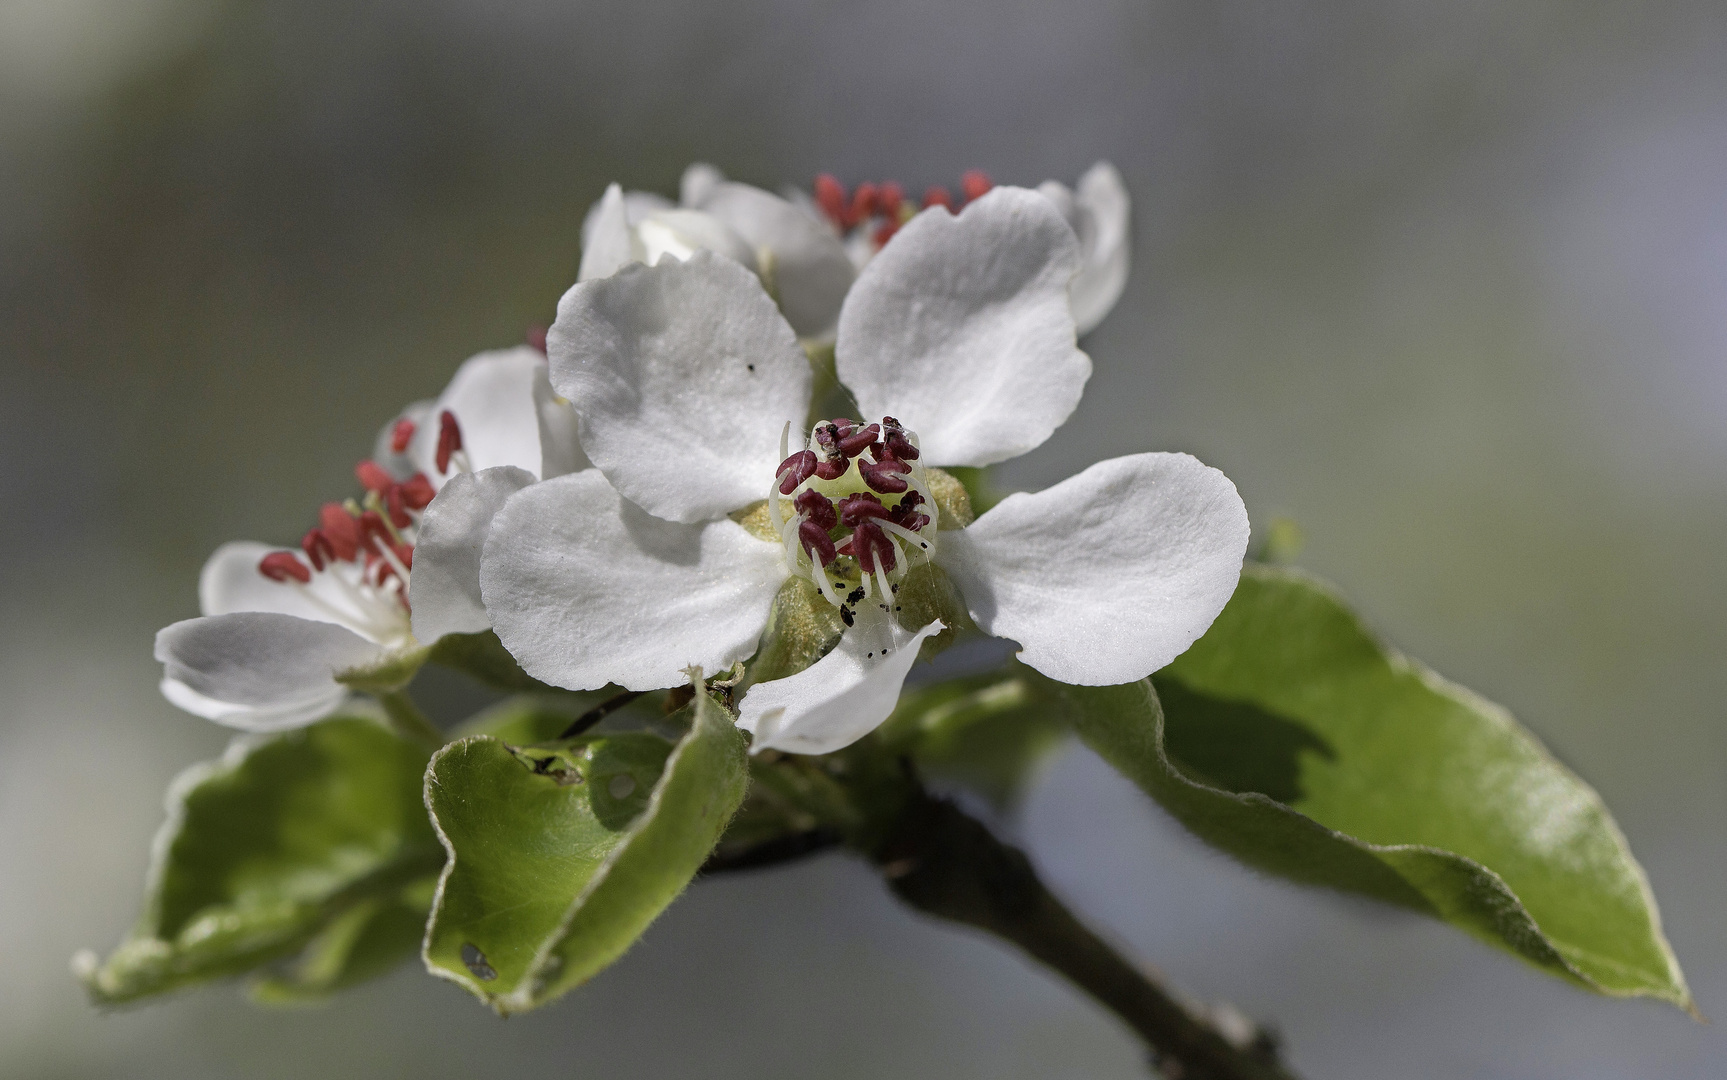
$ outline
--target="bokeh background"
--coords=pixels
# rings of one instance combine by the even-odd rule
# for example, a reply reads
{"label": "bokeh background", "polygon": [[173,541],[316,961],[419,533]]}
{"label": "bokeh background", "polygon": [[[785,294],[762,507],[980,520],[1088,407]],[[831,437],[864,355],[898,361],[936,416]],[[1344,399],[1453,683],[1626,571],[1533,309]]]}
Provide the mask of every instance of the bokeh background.
{"label": "bokeh background", "polygon": [[[1702,1011],[1727,1016],[1727,7],[1717,2],[971,2],[416,0],[0,0],[0,1023],[0,1077],[762,1077],[1125,1078],[1145,1075],[1133,1041],[1101,1010],[996,943],[922,921],[899,908],[867,870],[836,854],[793,869],[698,883],[620,964],[551,1008],[504,1023],[412,967],[315,1011],[262,1012],[226,986],[107,1016],[88,1008],[66,969],[76,947],[110,947],[133,917],[163,786],[184,764],[219,753],[225,735],[159,700],[150,634],[195,610],[194,575],[225,538],[293,539],[400,403],[436,392],[459,360],[544,322],[575,271],[581,214],[609,180],[668,191],[692,158],[754,182],[899,178],[915,191],[976,166],[1007,183],[1072,178],[1098,157],[1118,163],[1136,200],[1135,274],[1115,315],[1087,340],[1097,372],[1074,420],[1004,475],[1011,486],[1042,487],[1101,457],[1149,449],[1189,449],[1236,479],[1259,526],[1287,514],[1306,530],[1301,563],[1337,581],[1388,639],[1510,708],[1606,797],[1648,871]],[[1201,847],[1091,756],[1070,747],[1005,824],[1082,914],[1197,995],[1225,998],[1280,1027],[1295,1065],[1310,1077],[1701,1078],[1727,1074],[1727,1034],[1655,1004],[1590,999],[1436,923],[1259,877]]]}

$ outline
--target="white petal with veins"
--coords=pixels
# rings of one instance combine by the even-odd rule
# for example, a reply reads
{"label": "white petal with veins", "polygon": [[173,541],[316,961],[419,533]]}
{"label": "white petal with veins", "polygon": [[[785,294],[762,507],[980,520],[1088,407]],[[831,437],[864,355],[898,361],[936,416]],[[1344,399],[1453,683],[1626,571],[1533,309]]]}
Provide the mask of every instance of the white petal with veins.
{"label": "white petal with veins", "polygon": [[[291,726],[283,717],[302,717],[326,704],[333,708],[346,693],[333,677],[338,673],[377,662],[388,651],[338,625],[267,612],[244,612],[179,621],[157,632],[154,657],[165,665],[164,693],[176,704],[193,712],[201,700],[219,703],[224,709],[209,708],[199,715],[234,725],[268,723]],[[170,683],[189,692],[181,695]]]}
{"label": "white petal with veins", "polygon": [[1247,513],[1233,484],[1221,473],[1184,454],[1152,453],[1105,460],[1041,493],[1010,495],[967,528],[944,533],[936,558],[958,587],[974,620],[984,632],[1019,641],[1022,661],[1052,678],[1075,685],[1113,685],[1135,681],[1167,665],[1207,629],[1235,590],[1249,535]]}
{"label": "white petal with veins", "polygon": [[934,465],[983,466],[1012,458],[1042,444],[1075,409],[1092,368],[1089,358],[1078,347],[1066,290],[1080,263],[1075,233],[1048,199],[1025,189],[998,187],[953,216],[939,206],[925,210],[901,229],[861,273],[846,299],[839,320],[836,361],[839,378],[854,394],[864,417],[892,415],[919,434],[925,461]]}
{"label": "white petal with veins", "polygon": [[491,624],[481,599],[480,572],[482,552],[493,518],[511,495],[536,481],[531,472],[506,466],[453,477],[426,508],[416,538],[409,596],[414,637],[428,645],[447,633],[472,633],[487,630]]}
{"label": "white petal with veins", "polygon": [[740,701],[738,727],[753,733],[752,753],[771,748],[798,754],[824,754],[851,744],[879,726],[894,709],[904,680],[924,640],[943,629],[942,621],[934,621],[914,633],[901,628],[879,607],[866,603],[857,610],[854,625],[846,630],[833,650],[809,667],[787,678],[755,684]]}
{"label": "white petal with veins", "polygon": [[461,429],[463,451],[472,471],[511,465],[539,475],[544,463],[539,408],[536,403],[536,385],[547,380],[547,359],[534,348],[523,346],[479,353],[463,363],[412,438],[408,451],[418,468],[438,487],[457,471],[453,463],[449,472],[440,473],[435,465],[442,411],[453,413]]}
{"label": "white petal with veins", "polygon": [[583,450],[624,497],[659,517],[686,523],[714,519],[762,498],[780,460],[779,439],[786,424],[802,425],[810,396],[811,368],[795,336],[753,274],[731,261],[703,251],[682,263],[627,267],[609,278],[577,284],[563,296],[548,338],[553,386],[576,406]]}
{"label": "white petal with veins", "polygon": [[716,673],[753,654],[774,596],[787,574],[779,547],[758,539],[727,518],[701,525],[677,524],[652,516],[620,498],[596,469],[525,487],[509,499],[493,521],[481,564],[481,591],[498,637],[530,675],[553,685],[592,690],[610,683],[641,690],[671,687],[687,680],[682,670],[693,664]]}

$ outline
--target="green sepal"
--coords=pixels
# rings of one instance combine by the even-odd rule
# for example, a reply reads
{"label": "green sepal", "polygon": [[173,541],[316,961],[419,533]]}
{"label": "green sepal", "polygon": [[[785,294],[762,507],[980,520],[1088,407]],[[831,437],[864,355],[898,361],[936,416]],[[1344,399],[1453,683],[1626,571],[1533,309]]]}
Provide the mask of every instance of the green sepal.
{"label": "green sepal", "polygon": [[336,673],[335,679],[352,690],[373,694],[391,693],[407,686],[430,657],[431,649],[417,645],[384,654],[374,663]]}
{"label": "green sepal", "polygon": [[802,576],[789,576],[777,593],[759,647],[735,693],[737,700],[754,684],[788,677],[812,665],[837,644],[845,628],[838,610],[824,598],[814,583]]}
{"label": "green sepal", "polygon": [[491,736],[469,736],[438,751],[426,773],[425,798],[448,854],[422,956],[431,972],[462,985],[503,1015],[532,1009],[581,984],[620,956],[693,878],[743,799],[748,774],[745,741],[725,710],[704,691],[676,719],[687,719],[689,732],[675,745],[647,733],[587,736],[554,745],[516,749]]}
{"label": "green sepal", "polygon": [[876,735],[891,752],[910,755],[927,775],[971,789],[1002,809],[1013,804],[1027,786],[1036,768],[1061,742],[1070,729],[1040,691],[1019,674],[989,673],[955,679],[907,691]]}
{"label": "green sepal", "polygon": [[83,952],[73,963],[95,1001],[106,1004],[128,1001],[202,981],[237,975],[292,955],[363,905],[394,896],[415,879],[436,873],[444,860],[419,796],[427,752],[373,720],[343,716],[281,734],[238,738],[223,758],[188,769],[169,788],[166,821],[155,837],[144,911],[134,929],[105,962]]}
{"label": "green sepal", "polygon": [[1572,983],[1612,996],[1650,996],[1690,1009],[1690,995],[1666,940],[1645,877],[1596,792],[1555,760],[1502,709],[1380,645],[1326,585],[1296,571],[1249,565],[1232,600],[1204,637],[1155,678],[1163,699],[1149,681],[1117,687],[1071,687],[1036,678],[1067,707],[1080,737],[1202,838],[1258,868],[1300,881],[1343,889],[1429,913]]}

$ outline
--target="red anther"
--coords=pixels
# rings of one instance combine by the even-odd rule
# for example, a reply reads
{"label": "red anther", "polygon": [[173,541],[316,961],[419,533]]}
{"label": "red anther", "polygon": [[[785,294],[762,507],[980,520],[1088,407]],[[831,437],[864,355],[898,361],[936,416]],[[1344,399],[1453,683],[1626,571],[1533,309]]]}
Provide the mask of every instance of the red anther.
{"label": "red anther", "polygon": [[855,528],[872,518],[887,518],[890,513],[876,496],[867,492],[862,492],[839,499],[837,508],[841,523],[848,527]]}
{"label": "red anther", "polygon": [[834,480],[843,475],[849,468],[849,461],[842,455],[836,455],[829,458],[824,459],[816,466],[814,474],[817,478],[824,480]]}
{"label": "red anther", "polygon": [[394,453],[400,454],[406,451],[411,440],[417,429],[416,421],[406,417],[397,420],[392,429],[391,448]]}
{"label": "red anther", "polygon": [[905,196],[903,186],[897,182],[887,181],[881,186],[878,197],[878,206],[880,213],[897,222]]}
{"label": "red anther", "polygon": [[382,492],[394,484],[394,478],[384,469],[375,462],[369,459],[359,462],[355,467],[355,475],[363,486],[369,491]]}
{"label": "red anther", "polygon": [[980,198],[991,190],[994,185],[987,175],[979,170],[973,169],[964,173],[961,179],[961,188],[967,202]]}
{"label": "red anther", "polygon": [[890,455],[902,461],[911,461],[919,459],[920,452],[906,435],[903,428],[894,417],[883,417],[882,424],[886,449]]}
{"label": "red anther", "polygon": [[362,538],[355,518],[342,506],[336,503],[325,503],[320,510],[320,525],[322,533],[330,541],[336,558],[345,561],[352,560],[358,552]]}
{"label": "red anther", "polygon": [[525,344],[544,355],[547,351],[547,327],[534,325],[528,327],[525,334]]}
{"label": "red anther", "polygon": [[852,537],[851,552],[865,572],[879,571],[883,573],[890,572],[895,568],[896,562],[895,548],[882,529],[872,521],[865,520],[856,527]]}
{"label": "red anther", "polygon": [[816,178],[814,185],[814,197],[821,210],[836,226],[842,229],[847,228],[846,213],[846,194],[844,186],[833,175],[824,173]]}
{"label": "red anther", "polygon": [[901,223],[897,218],[889,218],[881,223],[872,235],[872,242],[878,249],[886,244],[899,230]]}
{"label": "red anther", "polygon": [[851,227],[874,216],[877,212],[878,198],[878,190],[875,184],[866,181],[858,185],[854,192],[848,214],[847,228]]}
{"label": "red anther", "polygon": [[886,457],[874,462],[859,459],[859,468],[866,485],[874,491],[895,494],[905,492],[909,486],[905,477],[910,470],[906,464],[891,457]]}
{"label": "red anther", "polygon": [[789,495],[802,483],[815,473],[818,462],[817,455],[812,451],[806,449],[793,454],[783,461],[776,471],[779,481],[778,489],[781,495]]}
{"label": "red anther", "polygon": [[311,572],[293,553],[282,551],[268,553],[260,561],[258,569],[263,576],[274,581],[285,583],[292,579],[302,584],[308,583],[311,579]]}
{"label": "red anther", "polygon": [[413,520],[407,511],[402,494],[401,485],[393,485],[385,491],[385,503],[391,522],[399,529],[405,528],[412,524]]}
{"label": "red anther", "polygon": [[377,511],[367,510],[358,518],[358,527],[363,543],[369,545],[375,541],[384,545],[392,544],[392,534]]}
{"label": "red anther", "polygon": [[440,413],[439,421],[440,427],[435,459],[437,469],[441,474],[448,473],[451,456],[463,448],[462,434],[458,421],[452,412],[445,410]]}
{"label": "red anther", "polygon": [[326,563],[337,559],[332,541],[320,530],[315,528],[308,531],[302,538],[301,546],[307,557],[317,571],[324,571]]}
{"label": "red anther", "polygon": [[941,206],[952,212],[954,205],[954,200],[952,195],[945,187],[937,186],[932,186],[925,191],[921,205],[925,208],[933,206]]}
{"label": "red anther", "polygon": [[792,505],[809,521],[814,523],[824,530],[835,528],[838,523],[838,516],[833,504],[829,499],[814,489],[809,489],[799,494]]}
{"label": "red anther", "polygon": [[393,552],[404,567],[411,570],[414,550],[413,546],[405,543],[395,543],[393,547]]}
{"label": "red anther", "polygon": [[799,524],[798,533],[801,546],[810,555],[811,559],[824,567],[832,563],[837,556],[836,547],[827,530],[812,520],[805,520]]}
{"label": "red anther", "polygon": [[422,473],[416,473],[413,477],[399,485],[402,499],[408,509],[418,511],[424,509],[433,499],[435,492],[428,478]]}
{"label": "red anther", "polygon": [[929,517],[918,510],[923,501],[923,496],[918,491],[911,491],[903,496],[893,509],[890,519],[896,524],[915,532],[919,531],[930,522]]}
{"label": "red anther", "polygon": [[871,424],[861,429],[855,429],[848,433],[842,435],[838,443],[839,450],[848,458],[855,458],[876,442],[881,430],[878,424]]}

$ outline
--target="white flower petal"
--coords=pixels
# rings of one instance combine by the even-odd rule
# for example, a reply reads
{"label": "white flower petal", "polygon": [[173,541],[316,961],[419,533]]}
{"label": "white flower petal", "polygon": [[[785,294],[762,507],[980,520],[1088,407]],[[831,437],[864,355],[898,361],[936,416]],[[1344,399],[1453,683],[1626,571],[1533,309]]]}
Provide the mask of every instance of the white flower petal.
{"label": "white flower petal", "polygon": [[609,186],[602,198],[589,212],[582,229],[582,255],[578,271],[578,281],[607,277],[625,265],[639,259],[634,247],[632,226],[621,187],[615,183]]}
{"label": "white flower petal", "polygon": [[[154,657],[165,664],[165,679],[190,691],[175,704],[202,699],[253,710],[255,715],[303,716],[322,703],[340,699],[342,687],[333,680],[336,673],[378,661],[386,650],[337,625],[273,613],[245,612],[179,621],[157,632]],[[236,712],[210,718],[233,724],[244,714]]]}
{"label": "white flower petal", "polygon": [[415,544],[409,596],[414,637],[427,646],[445,634],[482,632],[492,625],[481,600],[480,571],[483,546],[494,516],[511,495],[536,481],[533,474],[518,468],[505,466],[452,477],[425,509]]}
{"label": "white flower petal", "polygon": [[1131,246],[1129,232],[1131,200],[1120,173],[1109,162],[1098,162],[1079,179],[1069,219],[1079,237],[1083,262],[1069,287],[1070,301],[1079,334],[1085,334],[1102,322],[1121,296],[1129,274]]}
{"label": "white flower petal", "polygon": [[696,162],[687,167],[680,180],[680,203],[687,207],[701,209],[707,197],[718,184],[725,182],[725,176],[716,166],[702,162]]}
{"label": "white flower petal", "polygon": [[399,453],[394,450],[395,429],[400,420],[406,419],[414,423],[416,432],[426,423],[428,417],[432,417],[436,402],[430,399],[412,402],[381,428],[375,439],[372,460],[398,481],[404,481],[421,470],[418,462],[413,456],[412,444]]}
{"label": "white flower petal", "polygon": [[836,233],[791,202],[753,186],[730,181],[713,183],[699,206],[727,224],[760,252],[768,253],[760,270],[770,279],[786,319],[801,338],[819,337],[831,333],[855,272],[844,245]]}
{"label": "white flower petal", "polygon": [[740,703],[738,726],[754,734],[752,752],[771,748],[799,754],[824,754],[849,745],[878,727],[894,709],[904,680],[924,640],[944,628],[938,619],[915,633],[903,630],[879,608],[866,604],[858,610],[854,626],[847,629],[834,649],[808,668],[786,678],[757,684],[748,690]]}
{"label": "white flower petal", "polygon": [[534,348],[524,345],[512,348],[482,352],[464,362],[413,437],[408,453],[436,487],[458,471],[453,463],[447,473],[437,470],[436,457],[442,411],[452,412],[461,428],[463,450],[473,471],[511,465],[541,476],[543,449],[540,414],[536,387],[541,398],[550,399],[546,358]]}
{"label": "white flower petal", "polygon": [[549,365],[541,364],[534,380],[532,392],[538,419],[541,454],[540,479],[547,479],[588,468],[590,464],[579,443],[577,416],[571,403],[557,394],[549,383]]}
{"label": "white flower petal", "polygon": [[548,338],[553,386],[575,404],[583,449],[624,497],[659,517],[686,523],[716,518],[764,497],[779,462],[779,439],[786,423],[801,428],[810,399],[810,366],[794,335],[754,276],[734,262],[703,252],[686,262],[627,268],[612,277],[576,285],[564,295]]}
{"label": "white flower petal", "polygon": [[175,679],[165,677],[159,685],[163,695],[173,705],[196,716],[247,732],[264,733],[286,730],[309,724],[334,712],[344,703],[348,695],[345,687],[334,683],[330,692],[302,702],[272,707],[243,706],[208,698]]}
{"label": "white flower petal", "polygon": [[654,517],[620,498],[597,470],[590,470],[529,486],[512,496],[494,519],[482,560],[481,585],[486,607],[501,641],[532,677],[571,689],[595,689],[611,683],[642,690],[671,687],[687,680],[681,671],[692,663],[716,673],[754,652],[775,594],[786,575],[781,547],[752,537],[737,523],[724,519],[703,525],[681,525]]}
{"label": "white flower petal", "polygon": [[757,253],[755,248],[728,225],[713,215],[700,210],[675,208],[650,212],[635,226],[634,233],[639,260],[652,267],[668,257],[681,261],[687,260],[698,251],[711,251],[734,261],[754,272],[758,271]]}
{"label": "white flower petal", "polygon": [[314,574],[310,583],[303,587],[266,578],[259,571],[259,564],[264,555],[286,550],[305,560],[297,550],[248,541],[223,543],[207,560],[200,574],[199,590],[200,610],[204,616],[217,616],[240,612],[270,612],[323,622],[336,622],[329,609],[319,605],[319,598],[343,611],[348,608],[342,584],[327,574]]}
{"label": "white flower petal", "polygon": [[981,630],[1020,642],[1024,662],[1054,679],[1076,685],[1112,685],[1135,681],[1168,664],[1205,631],[1234,592],[1248,540],[1249,521],[1236,489],[1225,475],[1184,454],[1137,454],[1103,461],[1041,493],[1010,495],[966,529],[943,533],[936,559],[952,577]]}
{"label": "white flower petal", "polygon": [[840,313],[836,358],[839,378],[854,394],[864,417],[894,416],[919,435],[925,460],[932,465],[983,466],[1015,457],[1043,443],[1076,407],[1091,370],[1090,360],[1077,346],[1066,290],[1080,262],[1075,234],[1047,198],[1025,189],[998,187],[954,216],[938,206],[927,209],[902,228],[860,274]]}

